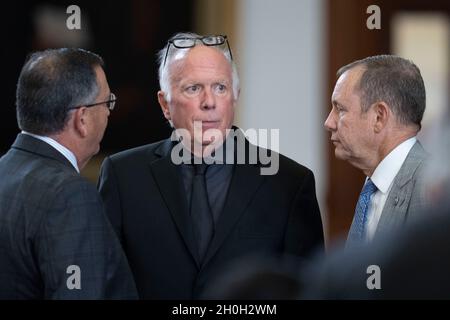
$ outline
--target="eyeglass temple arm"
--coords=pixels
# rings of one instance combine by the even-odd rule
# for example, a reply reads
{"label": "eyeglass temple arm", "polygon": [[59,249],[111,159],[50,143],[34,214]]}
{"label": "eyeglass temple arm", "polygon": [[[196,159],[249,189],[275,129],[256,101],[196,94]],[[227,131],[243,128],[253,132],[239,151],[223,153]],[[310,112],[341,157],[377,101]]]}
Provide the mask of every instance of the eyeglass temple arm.
{"label": "eyeglass temple arm", "polygon": [[163,66],[165,66],[168,54],[170,47],[170,45],[173,43],[169,42],[167,47],[166,54],[165,54]]}
{"label": "eyeglass temple arm", "polygon": [[225,38],[227,45],[230,55],[230,59],[233,60],[232,52],[227,38]]}

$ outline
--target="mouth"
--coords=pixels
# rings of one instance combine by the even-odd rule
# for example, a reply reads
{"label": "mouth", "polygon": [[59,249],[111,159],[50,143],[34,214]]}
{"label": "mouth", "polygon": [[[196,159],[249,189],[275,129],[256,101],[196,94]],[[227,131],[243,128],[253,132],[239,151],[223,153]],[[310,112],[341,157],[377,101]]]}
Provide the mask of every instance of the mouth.
{"label": "mouth", "polygon": [[204,121],[200,122],[202,123],[202,129],[205,130],[214,128],[218,128],[220,124],[220,121]]}
{"label": "mouth", "polygon": [[338,140],[337,140],[331,140],[331,141],[335,146],[340,143],[339,142]]}

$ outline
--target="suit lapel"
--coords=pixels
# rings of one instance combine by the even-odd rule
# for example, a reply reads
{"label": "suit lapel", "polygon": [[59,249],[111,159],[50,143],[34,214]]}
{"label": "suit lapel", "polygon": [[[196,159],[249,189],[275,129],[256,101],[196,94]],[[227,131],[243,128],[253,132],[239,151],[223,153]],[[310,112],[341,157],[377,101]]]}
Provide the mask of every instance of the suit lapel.
{"label": "suit lapel", "polygon": [[384,206],[382,214],[377,228],[376,233],[382,233],[387,230],[401,226],[404,222],[408,207],[409,202],[411,195],[413,184],[412,180],[407,181],[405,184],[399,184],[394,179],[394,183]]}
{"label": "suit lapel", "polygon": [[168,209],[171,214],[180,233],[188,249],[199,268],[200,266],[197,247],[187,206],[185,191],[183,185],[180,175],[178,171],[179,167],[172,163],[170,156],[172,141],[166,140],[155,152],[160,158],[150,163],[150,166],[152,174]]}
{"label": "suit lapel", "polygon": [[[173,163],[170,158],[171,148],[171,141],[168,139],[154,152],[160,157],[150,164],[152,174],[159,188],[161,194],[189,251],[194,259],[198,267],[204,266],[215,254],[219,249],[255,195],[258,189],[266,177],[260,174],[260,165],[256,164],[236,164],[234,170],[233,175],[228,192],[227,199],[217,224],[214,236],[207,251],[204,261],[200,263],[197,247],[193,230],[185,197],[185,192],[178,166]],[[257,148],[251,145],[246,141],[247,148]]]}
{"label": "suit lapel", "polygon": [[414,186],[414,182],[413,178],[418,168],[427,156],[427,154],[419,142],[417,141],[409,153],[393,182],[393,184],[385,204],[383,210],[376,233],[381,233],[387,230],[401,226],[404,223],[408,209],[410,200]]}
{"label": "suit lapel", "polygon": [[[203,264],[204,266],[210,260],[219,249],[239,219],[245,211],[260,186],[265,179],[265,176],[261,175],[259,165],[247,164],[236,164],[234,170],[226,201],[224,207],[217,223],[217,224],[214,236],[208,249]],[[246,140],[247,147],[254,148],[256,147],[251,144],[250,146]]]}

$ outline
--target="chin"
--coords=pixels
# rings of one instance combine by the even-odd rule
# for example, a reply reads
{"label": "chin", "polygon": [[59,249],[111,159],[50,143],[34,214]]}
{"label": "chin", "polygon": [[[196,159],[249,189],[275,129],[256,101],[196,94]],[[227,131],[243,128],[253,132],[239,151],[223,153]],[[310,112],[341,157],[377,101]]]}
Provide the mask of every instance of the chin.
{"label": "chin", "polygon": [[335,152],[335,157],[338,159],[343,160],[347,160],[348,158],[345,153],[341,150],[338,150],[336,147]]}

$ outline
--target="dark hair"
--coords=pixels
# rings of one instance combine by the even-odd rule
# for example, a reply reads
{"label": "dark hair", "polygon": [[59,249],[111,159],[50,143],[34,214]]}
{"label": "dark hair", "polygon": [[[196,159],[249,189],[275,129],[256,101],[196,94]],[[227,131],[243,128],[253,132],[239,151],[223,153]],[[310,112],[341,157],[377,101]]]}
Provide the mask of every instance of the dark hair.
{"label": "dark hair", "polygon": [[61,48],[59,49],[51,49],[31,54],[22,68],[18,81],[16,95],[17,119],[19,128],[28,132],[41,135],[55,134],[63,130],[69,118],[69,109],[80,105],[92,103],[98,95],[98,85],[95,70],[97,66],[103,67],[103,61],[101,57],[91,52],[76,48]]}
{"label": "dark hair", "polygon": [[339,77],[348,70],[358,66],[362,66],[364,70],[356,89],[359,91],[361,101],[362,111],[366,112],[372,104],[382,100],[389,105],[400,123],[407,125],[413,124],[418,125],[420,129],[423,116],[426,104],[426,96],[424,83],[419,68],[412,61],[393,55],[378,55],[355,61],[339,69],[336,75]]}

